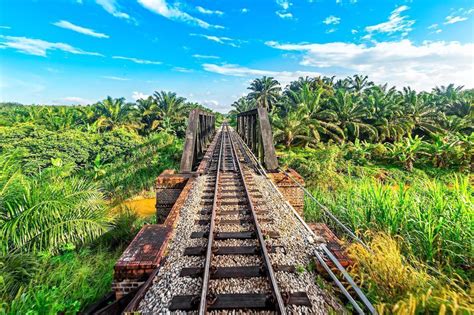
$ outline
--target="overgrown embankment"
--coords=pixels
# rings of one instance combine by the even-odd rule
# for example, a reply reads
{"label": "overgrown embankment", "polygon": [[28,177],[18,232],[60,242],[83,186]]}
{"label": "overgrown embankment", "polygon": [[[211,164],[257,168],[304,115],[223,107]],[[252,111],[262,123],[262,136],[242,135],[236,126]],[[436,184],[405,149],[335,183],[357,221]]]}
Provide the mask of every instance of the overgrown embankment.
{"label": "overgrown embankment", "polygon": [[[348,251],[356,263],[350,271],[381,312],[408,313],[448,311],[463,313],[471,312],[473,306],[470,282],[472,278],[472,263],[473,213],[474,209],[472,179],[468,173],[461,173],[455,170],[434,168],[427,160],[419,160],[411,173],[401,167],[397,158],[388,154],[381,156],[374,150],[368,150],[361,161],[354,158],[355,147],[351,144],[344,147],[333,145],[322,145],[315,149],[299,149],[281,152],[283,163],[295,168],[304,176],[313,195],[344,223],[359,234],[370,246],[374,253],[370,253],[361,246],[351,245]],[[309,221],[323,221],[339,232],[337,225],[324,215],[318,205],[308,200],[305,207],[305,218]]]}

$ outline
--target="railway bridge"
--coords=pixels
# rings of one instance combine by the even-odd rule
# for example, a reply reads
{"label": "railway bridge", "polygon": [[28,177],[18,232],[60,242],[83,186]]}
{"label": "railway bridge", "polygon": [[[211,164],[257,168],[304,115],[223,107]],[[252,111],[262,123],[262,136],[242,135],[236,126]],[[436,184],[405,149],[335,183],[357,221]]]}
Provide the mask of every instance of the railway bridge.
{"label": "railway bridge", "polygon": [[[346,258],[337,238],[325,224],[307,225],[301,216],[307,192],[302,178],[293,170],[280,170],[276,156],[268,113],[262,108],[238,114],[235,130],[226,122],[217,128],[214,116],[196,109],[190,114],[179,174],[169,170],[163,172],[156,180],[156,224],[144,226],[120,258],[115,267],[113,287],[115,301],[93,312],[99,314],[139,313],[144,314],[192,313],[239,314],[325,314],[332,311],[345,312],[342,301],[352,303],[356,313],[375,313],[373,307],[345,270],[350,261]],[[324,274],[339,291],[339,296],[335,296],[318,286],[315,280],[317,273]]]}

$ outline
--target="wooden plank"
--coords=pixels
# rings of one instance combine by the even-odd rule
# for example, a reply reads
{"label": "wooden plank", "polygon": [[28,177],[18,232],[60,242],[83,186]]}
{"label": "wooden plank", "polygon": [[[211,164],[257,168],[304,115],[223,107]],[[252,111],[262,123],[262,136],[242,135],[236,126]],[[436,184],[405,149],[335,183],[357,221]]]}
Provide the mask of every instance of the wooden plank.
{"label": "wooden plank", "polygon": [[[213,253],[215,255],[254,255],[259,253],[259,246],[221,246],[216,249]],[[204,255],[206,250],[207,246],[197,246],[195,247],[189,247],[185,248],[184,255],[191,256],[200,256]],[[275,253],[277,247],[273,246],[267,249],[271,253]]]}
{"label": "wooden plank", "polygon": [[[248,232],[218,232],[215,237],[216,240],[235,239],[255,239],[255,234],[252,230]],[[208,232],[192,232],[191,237],[192,238],[207,238],[208,236]]]}
{"label": "wooden plank", "polygon": [[[265,275],[265,270],[258,266],[237,266],[235,267],[218,267],[211,271],[210,276],[211,279],[240,278],[246,278],[261,277]],[[182,277],[202,277],[203,272],[203,268],[199,267],[187,267],[182,269],[180,275]]]}
{"label": "wooden plank", "polygon": [[[274,303],[272,298],[267,294],[262,294],[245,293],[241,294],[219,294],[217,295],[214,303],[208,306],[208,310],[237,309],[274,310]],[[198,309],[200,297],[196,295],[182,295],[180,296],[175,296],[171,301],[169,308],[170,311],[174,311],[178,310],[189,311]],[[287,305],[298,305],[311,307],[311,303],[306,293],[304,292],[297,292],[295,293],[283,293],[283,295],[289,297],[286,299]]]}

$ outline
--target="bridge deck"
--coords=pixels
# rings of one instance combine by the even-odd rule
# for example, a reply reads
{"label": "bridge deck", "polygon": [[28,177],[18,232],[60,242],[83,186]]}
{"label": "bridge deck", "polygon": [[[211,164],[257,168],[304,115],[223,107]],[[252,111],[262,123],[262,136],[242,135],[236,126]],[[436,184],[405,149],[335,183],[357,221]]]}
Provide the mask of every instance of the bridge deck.
{"label": "bridge deck", "polygon": [[[191,187],[179,211],[168,246],[166,258],[135,304],[134,309],[145,313],[166,313],[172,311],[195,311],[199,309],[210,312],[221,309],[249,310],[253,312],[301,314],[306,313],[327,313],[329,307],[325,301],[333,300],[315,284],[315,271],[305,269],[312,263],[315,247],[325,239],[315,239],[296,218],[293,210],[286,200],[276,192],[269,179],[258,174],[237,134],[230,129],[216,133],[199,168],[203,172],[200,176],[191,178]],[[201,296],[205,297],[205,302],[200,304]],[[279,311],[277,304],[283,306]],[[338,307],[335,303],[331,308]]]}

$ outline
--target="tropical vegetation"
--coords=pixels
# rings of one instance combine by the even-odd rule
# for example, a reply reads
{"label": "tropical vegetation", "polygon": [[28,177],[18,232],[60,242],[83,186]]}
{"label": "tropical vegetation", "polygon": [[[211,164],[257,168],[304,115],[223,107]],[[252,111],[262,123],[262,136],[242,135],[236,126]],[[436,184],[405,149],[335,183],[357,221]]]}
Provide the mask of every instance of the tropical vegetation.
{"label": "tropical vegetation", "polygon": [[[305,219],[310,222],[325,222],[343,239],[348,241],[348,252],[354,263],[349,271],[375,304],[380,313],[414,314],[429,313],[441,313],[466,314],[474,312],[472,278],[474,222],[474,205],[472,181],[474,146],[474,91],[452,85],[437,87],[430,92],[417,92],[408,87],[401,90],[372,82],[365,76],[355,75],[338,81],[333,77],[300,78],[283,88],[276,79],[265,77],[254,80],[249,87],[250,92],[232,104],[231,119],[235,119],[236,114],[259,106],[268,108],[281,165],[296,169],[304,178],[308,187],[320,204],[307,198],[304,211]],[[322,211],[321,204],[368,243],[371,250],[352,242],[340,227]]]}
{"label": "tropical vegetation", "polygon": [[0,105],[0,313],[19,314],[51,314],[80,312],[110,291],[114,265],[120,254],[145,222],[153,222],[154,218],[140,218],[121,204],[123,200],[132,197],[151,195],[154,180],[165,169],[178,167],[188,113],[195,108],[207,109],[198,104],[189,102],[174,93],[161,91],[148,98],[130,104],[123,98],[108,97],[103,101],[87,106],[66,106],[26,105],[7,103]]}

